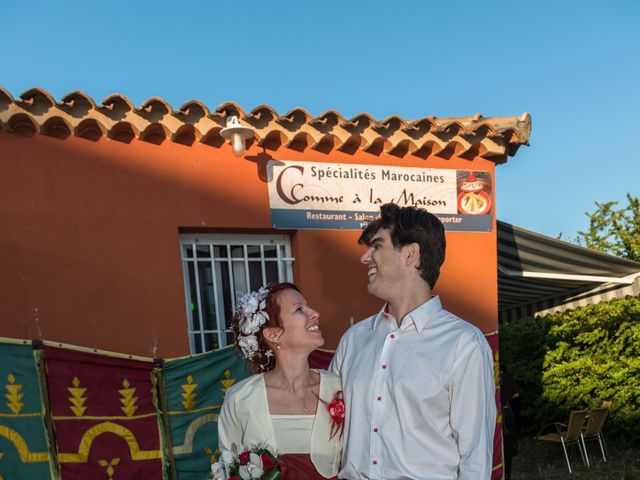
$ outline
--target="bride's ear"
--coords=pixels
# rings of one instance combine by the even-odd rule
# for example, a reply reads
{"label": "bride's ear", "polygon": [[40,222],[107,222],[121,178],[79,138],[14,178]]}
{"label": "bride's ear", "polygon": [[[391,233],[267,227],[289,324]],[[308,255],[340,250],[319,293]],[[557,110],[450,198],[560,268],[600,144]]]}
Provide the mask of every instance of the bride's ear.
{"label": "bride's ear", "polygon": [[262,332],[264,338],[269,342],[273,344],[277,344],[284,331],[281,327],[265,327]]}

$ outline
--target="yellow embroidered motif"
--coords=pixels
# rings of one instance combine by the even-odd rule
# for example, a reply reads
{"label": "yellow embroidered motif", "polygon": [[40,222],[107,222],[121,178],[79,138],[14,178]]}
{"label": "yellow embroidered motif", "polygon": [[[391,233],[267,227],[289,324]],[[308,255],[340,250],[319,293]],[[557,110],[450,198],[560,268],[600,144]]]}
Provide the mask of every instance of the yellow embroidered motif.
{"label": "yellow embroidered motif", "polygon": [[138,407],[136,404],[138,397],[134,396],[136,392],[136,388],[130,388],[129,380],[125,378],[122,383],[124,388],[119,390],[121,396],[120,400],[123,405],[121,409],[125,414],[126,416],[130,417],[134,415]]}
{"label": "yellow embroidered motif", "polygon": [[30,452],[27,444],[20,434],[16,431],[3,425],[0,425],[0,437],[3,437],[9,440],[15,447],[18,452],[20,459],[23,463],[27,463],[44,462],[48,460],[48,454],[45,452]]}
{"label": "yellow embroidered motif", "polygon": [[106,467],[106,471],[108,475],[108,480],[113,480],[114,469],[113,467],[118,465],[120,463],[120,459],[118,458],[114,458],[109,461],[108,461],[104,459],[98,460],[98,464],[103,467]]}
{"label": "yellow embroidered motif", "polygon": [[222,392],[224,396],[225,395],[228,389],[235,383],[236,379],[230,378],[231,374],[230,370],[228,368],[224,373],[225,379],[220,380],[220,382],[223,386]]}
{"label": "yellow embroidered motif", "polygon": [[23,386],[20,384],[15,384],[15,378],[10,372],[7,378],[9,383],[4,388],[9,392],[4,396],[8,400],[7,405],[10,410],[15,414],[19,414],[25,404],[21,401],[24,395],[21,392]]}
{"label": "yellow embroidered motif", "polygon": [[499,357],[499,353],[495,351],[494,356],[494,381],[496,386],[500,386],[500,374]]}
{"label": "yellow embroidered motif", "polygon": [[72,396],[68,398],[73,405],[70,408],[74,414],[78,417],[82,416],[87,409],[84,405],[87,399],[87,398],[83,396],[86,392],[86,388],[80,388],[80,381],[78,377],[74,377],[72,381],[73,387],[68,387],[67,389]]}
{"label": "yellow embroidered motif", "polygon": [[190,423],[185,432],[184,441],[183,445],[178,446],[174,446],[173,451],[174,455],[189,454],[193,452],[193,444],[196,433],[201,427],[209,423],[213,423],[218,421],[218,413],[213,414],[205,414],[196,418]]}
{"label": "yellow embroidered motif", "polygon": [[161,450],[141,450],[135,435],[128,429],[121,425],[107,421],[96,425],[87,430],[81,438],[79,448],[77,453],[59,453],[57,456],[59,462],[64,463],[87,463],[90,449],[94,440],[100,435],[107,432],[112,433],[124,439],[129,448],[131,459],[135,461],[142,460],[161,459]]}
{"label": "yellow embroidered motif", "polygon": [[218,459],[218,455],[220,455],[222,451],[218,448],[214,451],[212,448],[206,447],[203,449],[206,454],[210,455],[210,461],[211,465],[216,463]]}
{"label": "yellow embroidered motif", "polygon": [[195,391],[198,385],[193,382],[193,378],[190,374],[187,377],[187,383],[182,385],[182,388],[184,392],[182,395],[184,399],[182,403],[185,411],[191,411],[196,404],[196,398],[197,394]]}

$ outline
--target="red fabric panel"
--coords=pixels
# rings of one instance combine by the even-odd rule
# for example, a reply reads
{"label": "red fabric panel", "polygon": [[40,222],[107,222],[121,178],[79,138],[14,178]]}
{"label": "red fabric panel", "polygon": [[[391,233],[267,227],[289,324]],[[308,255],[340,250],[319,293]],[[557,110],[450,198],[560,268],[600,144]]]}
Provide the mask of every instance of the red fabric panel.
{"label": "red fabric panel", "polygon": [[327,369],[334,355],[334,351],[314,350],[309,357],[309,364],[311,368],[318,369]]}
{"label": "red fabric panel", "polygon": [[162,450],[156,409],[152,400],[152,388],[151,375],[154,364],[62,349],[45,347],[44,351],[50,407],[53,418],[62,480],[85,480],[89,478],[143,478],[147,480],[159,480],[163,478]]}
{"label": "red fabric panel", "polygon": [[493,466],[491,480],[499,480],[503,478],[503,473],[504,469],[503,460],[502,435],[502,414],[500,396],[499,367],[499,337],[498,333],[493,333],[485,336],[493,352],[494,364],[494,377],[496,385],[495,402],[496,400],[496,424],[494,436],[493,453]]}

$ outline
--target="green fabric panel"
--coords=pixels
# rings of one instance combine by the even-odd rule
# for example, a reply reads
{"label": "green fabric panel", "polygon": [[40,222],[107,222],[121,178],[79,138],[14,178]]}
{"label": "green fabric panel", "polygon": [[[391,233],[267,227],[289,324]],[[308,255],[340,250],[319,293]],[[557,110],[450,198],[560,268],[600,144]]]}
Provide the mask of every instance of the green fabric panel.
{"label": "green fabric panel", "polygon": [[19,345],[0,342],[0,389],[2,393],[0,400],[0,478],[16,480],[51,479],[50,457],[44,421],[42,397],[39,374],[34,358],[31,345]]}
{"label": "green fabric panel", "polygon": [[243,359],[239,358],[233,347],[227,347],[222,349],[186,358],[165,361],[162,370],[164,389],[164,403],[168,419],[169,431],[178,480],[201,480],[210,474],[210,467],[218,455],[217,419],[224,397],[224,393],[230,386],[247,377],[251,373]]}

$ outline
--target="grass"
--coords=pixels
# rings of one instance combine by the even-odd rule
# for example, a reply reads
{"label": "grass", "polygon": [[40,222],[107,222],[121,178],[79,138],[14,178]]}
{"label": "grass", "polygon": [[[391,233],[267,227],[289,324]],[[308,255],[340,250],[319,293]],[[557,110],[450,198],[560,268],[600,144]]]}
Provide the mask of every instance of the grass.
{"label": "grass", "polygon": [[640,445],[614,440],[607,440],[607,463],[603,462],[597,442],[587,442],[587,450],[589,455],[590,467],[586,467],[582,462],[578,448],[568,447],[573,474],[569,474],[562,448],[559,444],[554,444],[536,441],[530,438],[520,438],[518,444],[518,454],[513,459],[511,471],[511,480],[546,480],[561,479],[590,480],[640,480]]}

